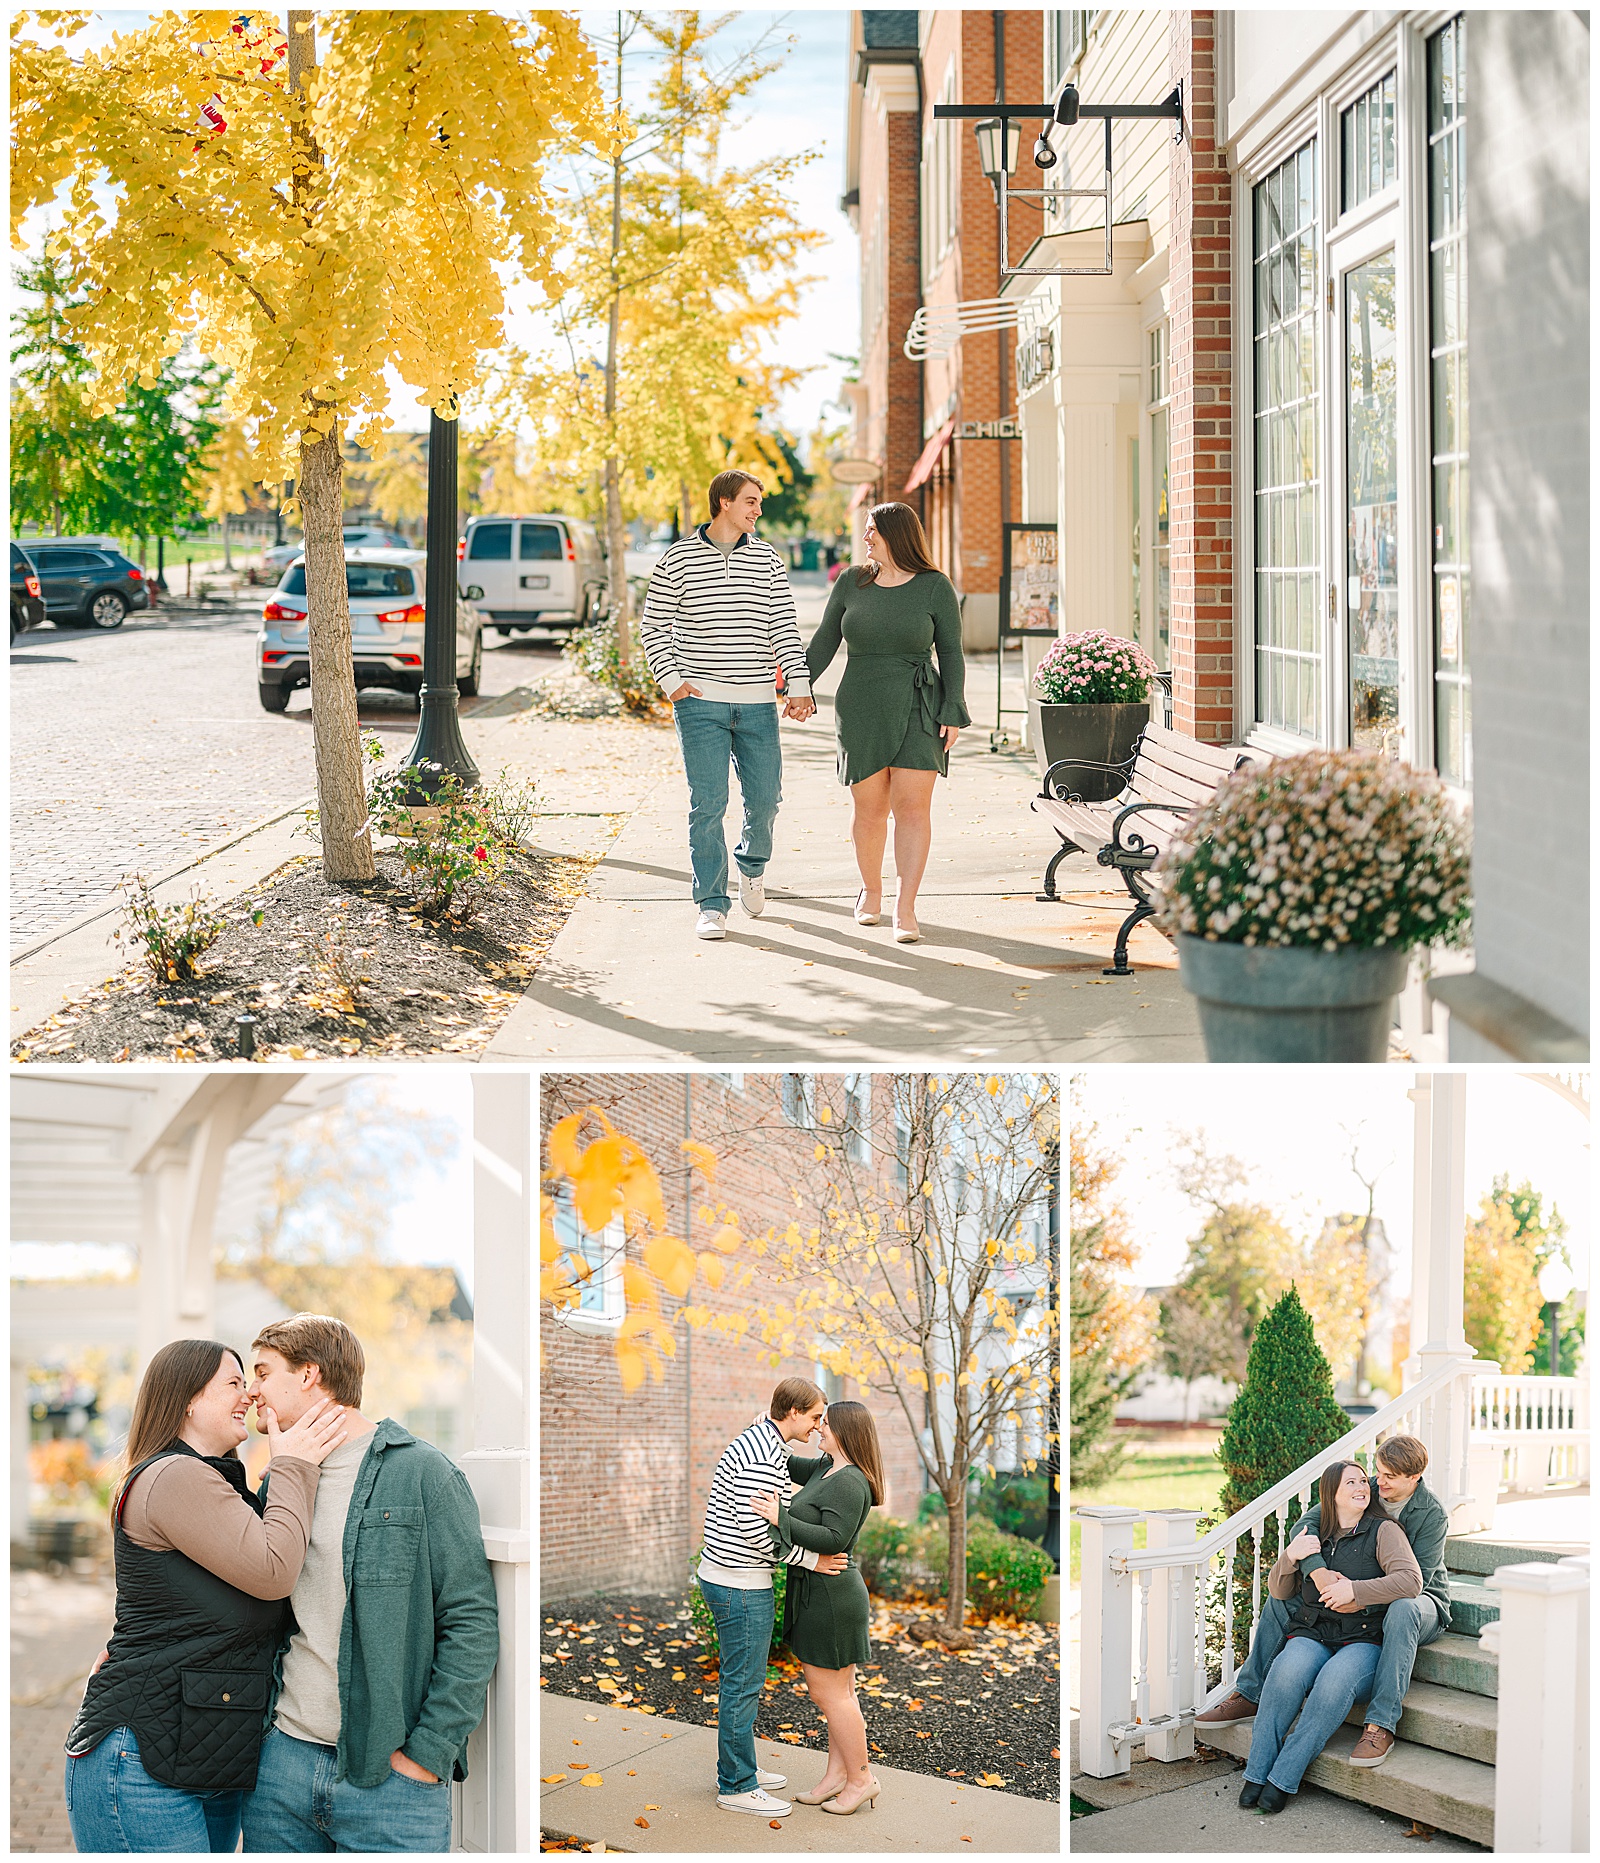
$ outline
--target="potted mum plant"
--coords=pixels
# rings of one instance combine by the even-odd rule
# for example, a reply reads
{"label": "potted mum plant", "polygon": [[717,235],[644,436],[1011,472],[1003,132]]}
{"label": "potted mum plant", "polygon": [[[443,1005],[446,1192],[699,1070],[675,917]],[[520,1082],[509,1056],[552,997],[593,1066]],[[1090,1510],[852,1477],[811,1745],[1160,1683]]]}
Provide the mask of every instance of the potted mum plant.
{"label": "potted mum plant", "polygon": [[1049,648],[1036,673],[1030,699],[1031,726],[1042,774],[1061,760],[1080,761],[1086,766],[1072,778],[1074,789],[1087,801],[1104,801],[1118,793],[1122,785],[1119,775],[1093,766],[1126,763],[1149,719],[1148,691],[1157,668],[1133,641],[1099,629],[1059,637]]}
{"label": "potted mum plant", "polygon": [[1369,752],[1317,750],[1238,770],[1224,780],[1211,800],[1185,819],[1152,873],[1161,901],[1156,923],[1176,942],[1181,982],[1197,1000],[1207,1056],[1210,1061],[1382,1061],[1410,951],[1420,946],[1465,943],[1470,919],[1469,854],[1466,827],[1438,780]]}

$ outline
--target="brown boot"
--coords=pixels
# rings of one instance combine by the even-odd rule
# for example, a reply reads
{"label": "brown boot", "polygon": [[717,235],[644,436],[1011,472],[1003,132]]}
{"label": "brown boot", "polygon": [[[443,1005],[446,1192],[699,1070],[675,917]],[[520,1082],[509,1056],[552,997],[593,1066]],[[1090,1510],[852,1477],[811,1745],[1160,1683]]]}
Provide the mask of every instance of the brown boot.
{"label": "brown boot", "polygon": [[1257,1704],[1235,1691],[1207,1711],[1196,1715],[1195,1725],[1218,1725],[1235,1723],[1253,1719],[1258,1711]]}
{"label": "brown boot", "polygon": [[1390,1731],[1373,1724],[1367,1724],[1350,1757],[1351,1765],[1368,1768],[1380,1766],[1388,1757],[1395,1743],[1395,1735]]}

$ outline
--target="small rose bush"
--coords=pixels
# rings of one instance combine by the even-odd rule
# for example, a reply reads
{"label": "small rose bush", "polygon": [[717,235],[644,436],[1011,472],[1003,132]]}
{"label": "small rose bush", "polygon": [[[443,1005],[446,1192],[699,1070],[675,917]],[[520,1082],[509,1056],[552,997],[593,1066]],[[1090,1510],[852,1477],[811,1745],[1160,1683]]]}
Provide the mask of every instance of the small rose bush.
{"label": "small rose bush", "polygon": [[1135,642],[1099,629],[1064,636],[1051,645],[1035,674],[1035,692],[1046,703],[1114,704],[1144,702],[1157,669]]}
{"label": "small rose bush", "polygon": [[1318,750],[1240,769],[1224,779],[1212,799],[1188,816],[1152,872],[1162,905],[1156,921],[1163,930],[1220,942],[1324,949],[1456,945],[1466,942],[1470,922],[1469,849],[1466,827],[1439,780],[1370,752]]}

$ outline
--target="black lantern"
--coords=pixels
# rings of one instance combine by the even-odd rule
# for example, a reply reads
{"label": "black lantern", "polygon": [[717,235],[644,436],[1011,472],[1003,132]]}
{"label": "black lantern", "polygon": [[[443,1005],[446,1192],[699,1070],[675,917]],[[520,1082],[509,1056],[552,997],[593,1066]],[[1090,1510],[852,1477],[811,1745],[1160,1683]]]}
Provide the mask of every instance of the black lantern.
{"label": "black lantern", "polygon": [[975,127],[982,171],[991,182],[998,201],[1003,177],[1010,177],[1015,171],[1019,154],[1021,131],[1019,122],[1013,118],[996,116],[982,120]]}

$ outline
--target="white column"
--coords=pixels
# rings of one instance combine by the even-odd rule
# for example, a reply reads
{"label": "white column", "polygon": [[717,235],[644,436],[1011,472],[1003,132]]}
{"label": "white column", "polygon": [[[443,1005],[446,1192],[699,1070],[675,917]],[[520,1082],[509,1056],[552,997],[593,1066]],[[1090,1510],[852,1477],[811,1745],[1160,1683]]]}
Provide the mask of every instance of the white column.
{"label": "white column", "polygon": [[1133,1526],[1142,1516],[1140,1510],[1116,1507],[1085,1507],[1072,1510],[1081,1527],[1081,1574],[1080,1765],[1087,1776],[1104,1778],[1119,1776],[1131,1770],[1131,1745],[1115,1746],[1106,1735],[1110,1724],[1132,1719],[1133,1641],[1133,1607],[1136,1584],[1131,1575],[1112,1573],[1108,1563],[1113,1552],[1132,1552]]}
{"label": "white column", "polygon": [[228,1095],[174,1143],[164,1145],[140,1168],[144,1183],[138,1278],[139,1321],[136,1374],[140,1375],[155,1351],[176,1338],[207,1338],[215,1334],[212,1247],[215,1212],[228,1152],[241,1134],[246,1107],[245,1099]]}
{"label": "white column", "polygon": [[460,1463],[476,1496],[498,1601],[500,1650],[484,1718],[467,1744],[468,1779],[457,1788],[452,1847],[471,1852],[529,1852],[532,1847],[532,1704],[531,1437],[529,1402],[534,1191],[531,1075],[513,1070],[473,1074],[474,1237],[473,1446]]}
{"label": "white column", "polygon": [[1588,1561],[1584,1560],[1502,1566],[1485,1581],[1498,1595],[1500,1607],[1495,1816],[1495,1850],[1522,1853],[1587,1851]]}
{"label": "white column", "polygon": [[[1194,1706],[1196,1569],[1190,1565],[1153,1574],[1149,1629],[1149,1707],[1152,1723],[1164,1715],[1176,1717]],[[1194,1544],[1199,1510],[1165,1509],[1148,1513],[1147,1549]],[[1153,1729],[1145,1739],[1146,1756],[1151,1759],[1169,1761],[1192,1757],[1195,1745],[1192,1720],[1175,1728]]]}
{"label": "white column", "polygon": [[1459,1073],[1437,1073],[1422,1077],[1412,1097],[1416,1106],[1413,1262],[1412,1351],[1413,1383],[1452,1363],[1463,1367],[1462,1377],[1439,1392],[1423,1409],[1421,1433],[1429,1454],[1430,1483],[1449,1509],[1472,1504],[1475,1477],[1470,1452],[1470,1372],[1473,1354],[1464,1334],[1464,1235],[1466,1075]]}

